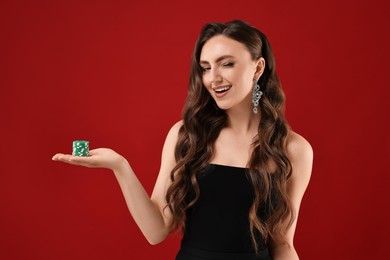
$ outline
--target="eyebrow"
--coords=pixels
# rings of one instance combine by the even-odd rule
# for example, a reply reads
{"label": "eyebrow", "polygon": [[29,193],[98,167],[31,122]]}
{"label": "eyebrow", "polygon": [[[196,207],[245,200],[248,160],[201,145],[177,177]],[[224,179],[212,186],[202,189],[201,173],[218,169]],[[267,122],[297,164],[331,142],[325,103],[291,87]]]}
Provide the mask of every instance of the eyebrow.
{"label": "eyebrow", "polygon": [[[217,63],[224,59],[229,58],[234,58],[234,56],[230,55],[225,55],[218,57],[215,61],[215,63]],[[209,64],[209,63],[208,61],[200,60],[200,64]]]}

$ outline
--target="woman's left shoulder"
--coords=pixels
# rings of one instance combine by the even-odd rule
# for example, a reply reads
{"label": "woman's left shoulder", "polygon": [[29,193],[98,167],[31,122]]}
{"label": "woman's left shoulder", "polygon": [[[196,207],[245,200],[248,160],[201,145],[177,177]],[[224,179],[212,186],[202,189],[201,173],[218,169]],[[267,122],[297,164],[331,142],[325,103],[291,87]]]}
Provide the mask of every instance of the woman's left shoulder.
{"label": "woman's left shoulder", "polygon": [[291,130],[290,130],[287,136],[287,140],[286,145],[287,153],[291,155],[299,154],[302,155],[302,153],[307,154],[313,153],[313,150],[310,144],[304,137],[297,133]]}
{"label": "woman's left shoulder", "polygon": [[312,147],[308,141],[302,136],[295,132],[290,130],[287,137],[286,148],[286,152],[291,164],[293,168],[293,175],[299,174],[300,175],[306,175],[310,178],[312,166],[313,156],[313,151]]}

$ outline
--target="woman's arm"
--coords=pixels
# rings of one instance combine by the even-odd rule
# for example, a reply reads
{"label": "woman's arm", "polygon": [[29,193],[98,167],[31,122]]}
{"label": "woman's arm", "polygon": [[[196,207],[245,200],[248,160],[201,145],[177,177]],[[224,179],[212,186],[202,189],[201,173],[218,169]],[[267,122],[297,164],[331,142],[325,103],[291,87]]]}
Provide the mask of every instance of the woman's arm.
{"label": "woman's arm", "polygon": [[295,218],[292,224],[287,231],[285,238],[287,243],[282,244],[271,241],[271,253],[274,260],[294,260],[299,259],[298,255],[294,247],[293,240],[297,222],[300,205],[305,191],[308,185],[311,176],[313,157],[313,151],[309,143],[301,136],[291,131],[288,137],[287,144],[287,155],[292,165],[292,174],[287,185],[287,191],[292,204],[293,209],[295,216]]}
{"label": "woman's arm", "polygon": [[160,243],[166,238],[170,231],[169,228],[172,218],[169,208],[166,208],[166,193],[168,188],[171,183],[170,176],[172,169],[176,166],[176,162],[174,152],[177,140],[178,132],[182,124],[181,120],[173,126],[169,132],[165,141],[162,154],[160,171],[152,194],[150,199],[141,185],[132,170],[129,171],[126,165],[123,171],[114,171],[129,209],[135,221],[150,244],[154,245]]}
{"label": "woman's arm", "polygon": [[178,122],[172,127],[167,136],[163,149],[161,167],[151,199],[139,181],[127,160],[112,150],[105,148],[90,150],[90,157],[80,157],[62,154],[56,154],[52,159],[56,161],[60,161],[76,165],[80,165],[88,167],[93,167],[112,169],[119,184],[127,204],[129,210],[135,221],[147,240],[152,244],[157,244],[164,240],[170,232],[169,227],[171,220],[171,215],[168,208],[164,210],[166,203],[165,197],[166,191],[170,184],[170,174],[175,165],[174,151],[181,122]]}

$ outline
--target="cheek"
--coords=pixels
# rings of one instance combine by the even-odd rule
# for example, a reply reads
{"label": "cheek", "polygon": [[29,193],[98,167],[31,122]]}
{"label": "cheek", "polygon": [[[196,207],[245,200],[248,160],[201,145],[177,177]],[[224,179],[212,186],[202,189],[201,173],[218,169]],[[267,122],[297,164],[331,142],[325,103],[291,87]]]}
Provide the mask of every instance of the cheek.
{"label": "cheek", "polygon": [[252,88],[254,80],[254,73],[253,73],[249,70],[245,70],[241,72],[240,79],[241,83],[245,86]]}
{"label": "cheek", "polygon": [[203,86],[207,88],[208,89],[210,87],[211,83],[212,82],[208,79],[207,75],[202,75],[202,80]]}
{"label": "cheek", "polygon": [[239,83],[240,85],[246,82],[251,79],[250,73],[247,72],[249,71],[243,68],[233,68],[233,69],[225,71],[225,78],[232,82]]}
{"label": "cheek", "polygon": [[233,73],[229,75],[227,75],[226,79],[231,83],[234,85],[239,86],[237,87],[242,88],[246,85],[247,81],[245,75],[244,75],[240,72],[238,73]]}

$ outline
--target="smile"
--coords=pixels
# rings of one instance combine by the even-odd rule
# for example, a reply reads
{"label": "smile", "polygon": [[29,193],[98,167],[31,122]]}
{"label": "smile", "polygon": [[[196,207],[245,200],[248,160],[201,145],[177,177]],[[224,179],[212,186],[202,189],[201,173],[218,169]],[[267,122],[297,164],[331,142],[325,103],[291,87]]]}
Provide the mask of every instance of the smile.
{"label": "smile", "polygon": [[223,86],[214,88],[213,89],[217,94],[221,94],[226,92],[232,87],[230,86]]}

